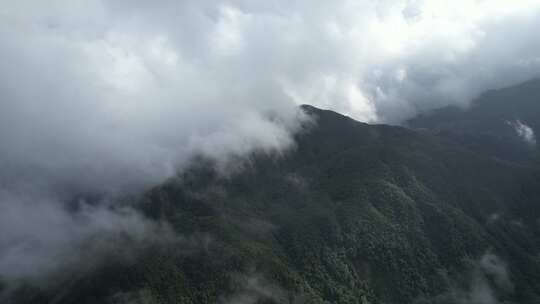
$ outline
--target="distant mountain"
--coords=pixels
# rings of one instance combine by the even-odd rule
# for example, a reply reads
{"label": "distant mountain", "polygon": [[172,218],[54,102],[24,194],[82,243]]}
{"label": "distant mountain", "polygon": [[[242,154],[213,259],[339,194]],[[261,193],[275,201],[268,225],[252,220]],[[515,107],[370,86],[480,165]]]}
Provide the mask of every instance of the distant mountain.
{"label": "distant mountain", "polygon": [[447,137],[465,145],[469,148],[480,151],[485,154],[509,160],[539,165],[539,151],[534,141],[528,142],[524,135],[519,136],[517,128],[529,128],[534,136],[540,132],[540,78],[515,86],[498,90],[488,91],[475,100],[467,110],[452,106],[440,109],[430,113],[422,115],[410,121],[409,125],[413,127],[430,129],[438,135]]}
{"label": "distant mountain", "polygon": [[409,128],[361,123],[342,115],[308,106],[301,107],[315,120],[296,136],[296,148],[282,155],[253,155],[237,172],[224,177],[216,173],[208,162],[200,160],[189,170],[148,192],[138,206],[148,217],[168,222],[180,237],[179,241],[142,248],[129,259],[113,259],[87,273],[68,276],[63,284],[53,288],[21,287],[6,303],[379,303],[540,303],[540,169],[536,143],[525,141],[516,128],[517,121],[534,131],[540,131],[540,81],[533,81],[514,87],[485,93],[468,111],[449,108],[412,120]]}

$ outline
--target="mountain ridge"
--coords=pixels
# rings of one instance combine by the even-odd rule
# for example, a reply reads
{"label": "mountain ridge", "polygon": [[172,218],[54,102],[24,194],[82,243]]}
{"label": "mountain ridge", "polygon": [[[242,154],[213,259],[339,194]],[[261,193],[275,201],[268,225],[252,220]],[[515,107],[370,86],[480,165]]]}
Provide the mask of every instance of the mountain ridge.
{"label": "mountain ridge", "polygon": [[[113,258],[83,275],[66,274],[65,281],[71,284],[49,289],[29,286],[10,298],[7,303],[339,303],[503,303],[538,303],[540,299],[540,171],[534,160],[535,148],[526,146],[510,128],[500,141],[483,140],[483,133],[451,119],[444,127],[419,120],[406,127],[365,124],[334,112],[304,105],[302,109],[312,116],[315,123],[308,125],[295,136],[296,147],[280,156],[254,153],[242,170],[224,178],[202,159],[186,171],[147,192],[137,205],[146,216],[169,226],[179,240],[170,243],[150,244],[136,250],[132,259]],[[504,153],[489,149],[510,143],[515,143]]]}

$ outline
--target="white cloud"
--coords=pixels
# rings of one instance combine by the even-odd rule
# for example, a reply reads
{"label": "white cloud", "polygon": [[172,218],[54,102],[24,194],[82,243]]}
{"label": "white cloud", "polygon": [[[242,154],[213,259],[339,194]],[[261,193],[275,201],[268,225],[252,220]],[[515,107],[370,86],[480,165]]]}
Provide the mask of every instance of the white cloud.
{"label": "white cloud", "polygon": [[515,131],[517,135],[527,143],[527,144],[534,145],[536,144],[536,139],[534,131],[531,127],[525,124],[519,120],[516,120],[512,122],[507,122]]}

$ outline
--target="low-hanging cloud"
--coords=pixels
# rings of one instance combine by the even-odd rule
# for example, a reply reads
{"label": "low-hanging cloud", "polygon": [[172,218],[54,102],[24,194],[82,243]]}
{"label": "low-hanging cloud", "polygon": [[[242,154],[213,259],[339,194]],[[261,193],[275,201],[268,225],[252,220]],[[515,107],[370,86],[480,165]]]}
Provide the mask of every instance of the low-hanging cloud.
{"label": "low-hanging cloud", "polygon": [[98,263],[101,258],[113,252],[124,259],[131,256],[131,249],[147,244],[168,243],[178,241],[167,225],[155,222],[145,218],[129,206],[112,206],[106,202],[92,205],[82,202],[77,202],[78,210],[68,210],[61,200],[46,196],[39,198],[35,195],[7,193],[3,191],[0,194],[0,229],[4,232],[0,237],[0,280],[11,282],[26,280],[36,283],[43,284],[48,275],[75,270],[80,272]]}
{"label": "low-hanging cloud", "polygon": [[269,282],[261,275],[254,273],[249,275],[241,274],[235,274],[231,275],[231,280],[239,287],[237,292],[231,295],[223,296],[218,303],[225,304],[254,304],[262,302],[285,302],[288,294],[278,286]]}
{"label": "low-hanging cloud", "polygon": [[448,290],[441,294],[431,298],[421,297],[415,303],[419,304],[428,303],[484,304],[495,304],[508,303],[504,300],[514,292],[514,285],[511,280],[508,267],[504,261],[498,256],[487,250],[477,261],[468,261],[469,268],[466,272],[459,275],[459,278],[449,280],[450,285]]}
{"label": "low-hanging cloud", "polygon": [[[172,175],[198,153],[221,163],[244,156],[254,151],[277,152],[293,145],[292,135],[305,117],[298,113],[297,104],[308,103],[341,111],[363,121],[398,123],[422,111],[450,104],[464,105],[480,92],[539,76],[540,40],[529,37],[540,25],[540,0],[510,1],[443,0],[317,1],[173,0],[149,1],[20,0],[1,2],[0,10],[0,215],[10,211],[22,219],[5,226],[0,270],[14,277],[22,274],[9,272],[5,258],[20,235],[28,240],[47,240],[47,252],[65,251],[108,224],[99,221],[101,212],[92,211],[82,223],[61,208],[67,193],[120,192],[155,184]],[[118,217],[113,221],[147,227],[144,217],[106,213],[105,217]],[[32,223],[23,219],[42,209],[46,216]],[[67,226],[80,227],[66,235]],[[50,226],[59,228],[49,232],[40,228]],[[28,260],[40,260],[30,255]]]}
{"label": "low-hanging cloud", "polygon": [[513,128],[518,136],[526,143],[530,145],[535,145],[536,143],[536,137],[534,131],[531,127],[524,123],[519,120],[514,120],[516,121],[507,122],[507,124]]}

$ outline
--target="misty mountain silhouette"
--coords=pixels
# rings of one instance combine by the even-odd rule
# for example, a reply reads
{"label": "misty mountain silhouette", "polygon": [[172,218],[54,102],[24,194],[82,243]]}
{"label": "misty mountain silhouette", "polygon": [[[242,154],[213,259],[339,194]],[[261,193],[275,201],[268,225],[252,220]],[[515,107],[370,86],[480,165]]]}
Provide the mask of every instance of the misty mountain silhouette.
{"label": "misty mountain silhouette", "polygon": [[44,287],[20,286],[7,303],[490,303],[540,303],[540,171],[537,146],[523,140],[509,122],[520,121],[534,131],[540,130],[540,81],[536,80],[510,88],[484,93],[469,110],[444,108],[411,120],[408,127],[364,124],[337,113],[308,106],[301,106],[314,120],[296,135],[296,147],[280,155],[254,154],[233,173],[223,176],[215,172],[207,161],[200,160],[180,175],[148,191],[137,205],[148,217],[168,223],[178,236],[178,241],[139,248],[128,258],[113,257],[89,271],[55,276],[62,284]]}

